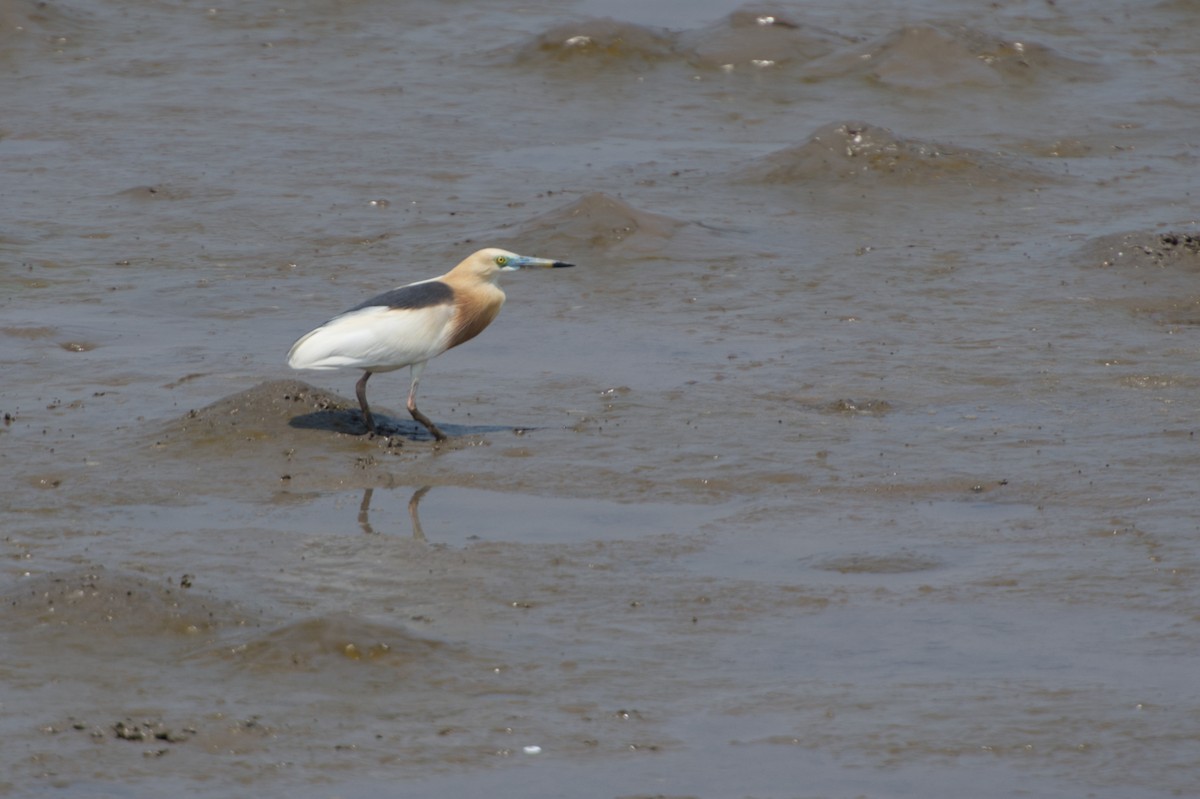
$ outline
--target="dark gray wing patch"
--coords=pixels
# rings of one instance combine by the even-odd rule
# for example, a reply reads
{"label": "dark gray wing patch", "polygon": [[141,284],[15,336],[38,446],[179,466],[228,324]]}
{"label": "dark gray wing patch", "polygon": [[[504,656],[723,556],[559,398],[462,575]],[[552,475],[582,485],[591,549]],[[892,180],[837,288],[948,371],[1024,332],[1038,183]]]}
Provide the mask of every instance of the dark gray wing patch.
{"label": "dark gray wing patch", "polygon": [[448,285],[439,281],[429,281],[400,287],[374,297],[350,309],[346,313],[360,310],[371,307],[386,307],[390,309],[416,309],[454,303],[454,290]]}

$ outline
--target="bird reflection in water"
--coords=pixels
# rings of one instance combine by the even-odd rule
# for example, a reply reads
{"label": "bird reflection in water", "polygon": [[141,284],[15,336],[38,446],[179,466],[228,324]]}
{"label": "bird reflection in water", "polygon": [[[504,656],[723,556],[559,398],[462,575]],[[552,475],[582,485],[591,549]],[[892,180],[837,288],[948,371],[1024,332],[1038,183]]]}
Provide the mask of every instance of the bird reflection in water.
{"label": "bird reflection in water", "polygon": [[[427,485],[416,490],[410,498],[408,504],[408,510],[412,527],[414,540],[426,543],[426,538],[421,525],[418,510],[421,499],[434,487]],[[377,534],[372,526],[369,518],[371,501],[373,496],[374,488],[365,488],[358,512],[358,523],[364,532],[370,534]]]}

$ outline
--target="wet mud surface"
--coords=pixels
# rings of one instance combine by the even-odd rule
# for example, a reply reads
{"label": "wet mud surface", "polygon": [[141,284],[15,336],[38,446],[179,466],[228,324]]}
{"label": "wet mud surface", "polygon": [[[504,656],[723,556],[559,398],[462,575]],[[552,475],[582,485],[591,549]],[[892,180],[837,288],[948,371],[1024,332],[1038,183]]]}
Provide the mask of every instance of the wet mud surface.
{"label": "wet mud surface", "polygon": [[[870,4],[405,4],[201,7],[0,2],[0,77],[8,112],[0,123],[0,472],[4,477],[0,593],[0,796],[559,796],[585,785],[597,796],[1183,797],[1200,781],[1197,683],[1200,248],[1194,199],[1194,21],[1189,8],[924,2],[893,10]],[[407,371],[376,375],[370,394],[382,434],[366,434],[349,373],[291,373],[282,361],[291,341],[334,313],[394,286],[436,275],[483,245],[574,262],[576,269],[505,275],[506,309],[481,337],[432,361],[421,381],[421,407],[451,438],[436,443],[406,413]]]}

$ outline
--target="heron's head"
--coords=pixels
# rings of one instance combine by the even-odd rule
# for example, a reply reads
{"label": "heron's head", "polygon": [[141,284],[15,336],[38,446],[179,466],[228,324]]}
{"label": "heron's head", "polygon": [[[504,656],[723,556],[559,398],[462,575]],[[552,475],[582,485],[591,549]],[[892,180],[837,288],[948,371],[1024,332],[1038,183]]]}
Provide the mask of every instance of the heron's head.
{"label": "heron's head", "polygon": [[497,248],[488,248],[476,252],[456,268],[456,270],[465,268],[477,278],[483,280],[494,281],[501,271],[513,271],[525,268],[560,268],[573,266],[573,264],[549,259],[525,256]]}

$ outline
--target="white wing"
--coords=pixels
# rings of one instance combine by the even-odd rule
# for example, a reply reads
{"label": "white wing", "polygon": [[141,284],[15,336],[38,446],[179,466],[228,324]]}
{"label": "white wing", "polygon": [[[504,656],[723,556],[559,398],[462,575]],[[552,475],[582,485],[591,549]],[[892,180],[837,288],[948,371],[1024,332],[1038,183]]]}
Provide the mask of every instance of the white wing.
{"label": "white wing", "polygon": [[388,371],[428,360],[446,350],[450,339],[450,329],[455,310],[453,305],[442,304],[419,308],[389,308],[385,306],[371,306],[344,313],[299,339],[290,350],[287,361],[295,369],[331,369],[351,367],[377,371]]}

